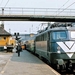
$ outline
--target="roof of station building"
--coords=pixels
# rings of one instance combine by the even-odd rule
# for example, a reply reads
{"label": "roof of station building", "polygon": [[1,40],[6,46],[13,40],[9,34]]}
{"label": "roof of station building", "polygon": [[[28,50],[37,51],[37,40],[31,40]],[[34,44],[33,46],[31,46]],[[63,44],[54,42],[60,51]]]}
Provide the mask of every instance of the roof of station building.
{"label": "roof of station building", "polygon": [[0,36],[11,36],[11,34],[5,30],[1,25],[0,27]]}

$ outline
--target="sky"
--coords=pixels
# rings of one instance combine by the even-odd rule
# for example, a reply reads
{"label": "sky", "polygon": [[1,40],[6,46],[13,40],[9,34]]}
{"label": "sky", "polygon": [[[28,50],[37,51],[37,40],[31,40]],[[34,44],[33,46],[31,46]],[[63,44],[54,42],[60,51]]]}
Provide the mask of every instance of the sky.
{"label": "sky", "polygon": [[[60,8],[58,9],[64,8],[68,8],[66,9],[70,8],[68,9],[72,8],[70,9],[75,9],[75,0],[0,0],[0,7],[5,7],[3,8],[8,7],[13,7],[28,8]],[[4,24],[5,30],[14,34],[16,32],[17,34],[17,32],[26,34],[33,33],[37,33],[37,30],[40,29],[41,29],[41,23],[42,23],[44,22],[39,22],[35,21],[37,22],[25,21],[4,21]]]}

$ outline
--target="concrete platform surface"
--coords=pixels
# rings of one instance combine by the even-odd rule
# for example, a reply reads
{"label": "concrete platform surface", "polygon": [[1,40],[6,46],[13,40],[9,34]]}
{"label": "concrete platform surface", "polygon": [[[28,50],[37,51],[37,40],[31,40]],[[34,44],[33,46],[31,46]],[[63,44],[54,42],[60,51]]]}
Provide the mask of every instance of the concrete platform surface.
{"label": "concrete platform surface", "polygon": [[43,62],[38,58],[32,54],[25,50],[24,49],[21,53],[20,57],[19,58],[17,53],[13,53],[12,58],[11,56],[11,60],[10,58],[8,62],[6,65],[3,69],[0,75],[61,75],[55,71],[51,68],[49,67],[51,66],[49,66]]}

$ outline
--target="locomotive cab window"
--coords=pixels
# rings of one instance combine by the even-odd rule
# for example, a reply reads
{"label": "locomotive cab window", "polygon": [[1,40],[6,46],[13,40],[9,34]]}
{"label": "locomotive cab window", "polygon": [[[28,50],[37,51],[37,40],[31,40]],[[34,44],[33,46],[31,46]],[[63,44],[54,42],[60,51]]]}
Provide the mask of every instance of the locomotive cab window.
{"label": "locomotive cab window", "polygon": [[53,35],[53,39],[56,40],[66,39],[67,37],[66,31],[56,31],[58,32],[53,32],[52,35]]}
{"label": "locomotive cab window", "polygon": [[71,35],[71,38],[75,39],[75,31],[70,31]]}

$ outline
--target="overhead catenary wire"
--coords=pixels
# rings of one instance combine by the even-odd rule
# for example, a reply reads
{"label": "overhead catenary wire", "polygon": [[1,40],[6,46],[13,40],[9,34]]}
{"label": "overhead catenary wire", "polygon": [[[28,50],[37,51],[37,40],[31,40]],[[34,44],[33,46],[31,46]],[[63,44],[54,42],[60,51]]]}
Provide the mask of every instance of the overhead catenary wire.
{"label": "overhead catenary wire", "polygon": [[68,6],[61,11],[56,15],[58,15],[63,12],[63,11],[67,9],[74,4],[75,4],[75,2],[74,2]]}
{"label": "overhead catenary wire", "polygon": [[67,0],[58,10],[59,10],[69,2],[71,0]]}
{"label": "overhead catenary wire", "polygon": [[5,5],[4,8],[6,7],[9,1],[10,0],[8,0]]}

